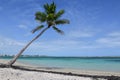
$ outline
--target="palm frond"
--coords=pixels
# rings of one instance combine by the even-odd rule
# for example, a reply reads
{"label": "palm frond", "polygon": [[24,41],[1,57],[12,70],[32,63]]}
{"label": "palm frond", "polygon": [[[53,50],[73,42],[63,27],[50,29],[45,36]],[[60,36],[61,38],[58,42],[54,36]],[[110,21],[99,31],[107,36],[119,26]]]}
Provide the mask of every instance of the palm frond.
{"label": "palm frond", "polygon": [[56,6],[54,2],[52,4],[48,4],[48,3],[44,5],[44,7],[46,14],[49,14],[54,13],[55,15],[56,10]]}
{"label": "palm frond", "polygon": [[45,13],[41,12],[38,12],[34,15],[36,16],[35,19],[41,22],[45,22],[46,21],[46,17],[47,17]]}
{"label": "palm frond", "polygon": [[45,25],[41,25],[37,27],[30,32],[34,33],[39,30],[41,30],[44,26]]}
{"label": "palm frond", "polygon": [[51,9],[51,13],[55,13],[56,11],[56,6],[54,2],[50,5]]}
{"label": "palm frond", "polygon": [[61,34],[64,34],[64,32],[56,27],[54,26],[53,25],[53,29],[57,32]]}
{"label": "palm frond", "polygon": [[70,22],[70,21],[66,19],[60,19],[62,20],[57,20],[56,19],[55,24],[59,25],[62,24],[69,24]]}
{"label": "palm frond", "polygon": [[49,4],[48,3],[44,5],[45,12],[48,14],[49,13],[48,9],[49,11]]}
{"label": "palm frond", "polygon": [[56,20],[62,16],[65,12],[64,10],[60,10],[55,16],[55,18]]}

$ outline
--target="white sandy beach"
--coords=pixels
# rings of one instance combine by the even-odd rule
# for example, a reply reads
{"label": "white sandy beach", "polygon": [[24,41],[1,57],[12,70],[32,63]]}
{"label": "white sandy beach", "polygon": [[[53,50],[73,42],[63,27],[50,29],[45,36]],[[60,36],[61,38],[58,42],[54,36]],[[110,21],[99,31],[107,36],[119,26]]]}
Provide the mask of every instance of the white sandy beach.
{"label": "white sandy beach", "polygon": [[93,80],[90,78],[79,77],[73,76],[67,76],[58,74],[46,73],[41,72],[27,71],[17,70],[9,68],[0,68],[0,80]]}
{"label": "white sandy beach", "polygon": [[[44,72],[28,71],[21,70],[9,68],[0,68],[0,80],[93,80],[92,78],[86,77],[71,76],[59,74],[49,73]],[[105,75],[103,76],[107,75],[105,76],[115,75],[120,76],[120,73],[105,72],[95,71],[80,70],[64,69],[49,69],[36,67],[34,66],[35,67],[28,65],[30,66],[26,65],[22,64],[17,62],[17,63],[14,64],[17,65],[22,66],[24,65],[25,68],[40,70],[50,71],[61,72],[66,72],[64,73],[68,72],[67,73],[69,72],[77,74],[81,74],[96,75],[103,75],[101,76]],[[6,63],[8,62],[4,60],[0,60],[0,63]],[[102,80],[106,80],[104,79],[99,79]]]}

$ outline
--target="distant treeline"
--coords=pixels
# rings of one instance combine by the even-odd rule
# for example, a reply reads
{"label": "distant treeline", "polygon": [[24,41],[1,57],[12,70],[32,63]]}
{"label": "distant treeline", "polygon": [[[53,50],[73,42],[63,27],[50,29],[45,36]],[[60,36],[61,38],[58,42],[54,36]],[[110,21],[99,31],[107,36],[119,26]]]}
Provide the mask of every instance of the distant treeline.
{"label": "distant treeline", "polygon": [[[47,57],[44,55],[22,55],[19,57]],[[14,57],[16,55],[0,55],[0,57]]]}
{"label": "distant treeline", "polygon": [[[43,57],[56,58],[76,58],[87,59],[85,58],[90,59],[97,59],[100,58],[98,59],[103,58],[101,59],[106,58],[120,58],[120,56],[53,56],[39,55],[22,55],[19,57]],[[0,55],[0,57],[4,58],[5,57],[10,57],[8,58],[13,57],[16,55]]]}

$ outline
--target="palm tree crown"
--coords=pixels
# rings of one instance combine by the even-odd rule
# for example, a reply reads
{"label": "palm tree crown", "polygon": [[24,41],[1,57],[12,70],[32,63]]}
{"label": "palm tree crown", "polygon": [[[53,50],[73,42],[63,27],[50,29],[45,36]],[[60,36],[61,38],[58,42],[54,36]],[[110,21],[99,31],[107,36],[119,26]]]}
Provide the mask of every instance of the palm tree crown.
{"label": "palm tree crown", "polygon": [[64,32],[56,27],[56,25],[65,24],[69,24],[69,20],[65,19],[60,19],[60,17],[66,12],[63,10],[59,10],[61,11],[56,12],[56,6],[54,2],[51,4],[45,4],[44,7],[45,12],[39,12],[41,11],[37,12],[36,11],[35,18],[35,19],[41,23],[42,24],[31,31],[33,32],[31,33],[35,33],[37,31],[42,29],[43,27],[44,29],[44,25],[42,23],[46,23],[50,29],[51,26],[55,31],[57,31],[59,33],[63,34]]}

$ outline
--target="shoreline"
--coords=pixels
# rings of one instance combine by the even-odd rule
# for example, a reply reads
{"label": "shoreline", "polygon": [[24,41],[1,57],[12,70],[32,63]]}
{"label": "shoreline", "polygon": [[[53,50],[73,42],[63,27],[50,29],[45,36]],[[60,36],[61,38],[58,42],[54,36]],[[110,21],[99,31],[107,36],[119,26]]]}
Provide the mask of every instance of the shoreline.
{"label": "shoreline", "polygon": [[[108,72],[100,71],[86,70],[70,69],[62,68],[48,67],[41,67],[27,64],[19,63],[21,62],[17,62],[13,65],[13,69],[25,71],[29,71],[32,72],[30,71],[35,72],[33,71],[38,72],[43,72],[48,73],[61,74],[71,76],[84,77],[88,77],[86,78],[91,77],[92,78],[93,77],[102,78],[106,78],[111,76],[115,76],[120,77],[120,73],[114,72]],[[0,58],[0,64],[4,64],[8,62],[7,60],[1,60]]]}
{"label": "shoreline", "polygon": [[[88,74],[94,75],[107,76],[112,76],[110,75],[119,76],[120,78],[120,73],[118,72],[113,72],[109,71],[111,72],[106,71],[102,71],[92,70],[86,70],[76,69],[72,69],[68,68],[70,69],[65,68],[51,67],[37,66],[29,64],[22,63],[18,61],[16,62],[15,62],[14,66],[18,66],[28,69],[40,70],[51,71],[60,72],[67,73],[80,74],[85,74],[90,75]],[[5,64],[9,61],[8,60],[4,60],[0,59],[0,63]]]}
{"label": "shoreline", "polygon": [[[77,57],[79,58],[75,57],[76,58],[72,57],[35,57],[29,56],[31,57],[21,57],[16,61],[24,64],[28,64],[33,66],[34,65],[42,67],[50,67],[65,68],[83,70],[97,71],[110,72],[115,72],[120,73],[120,68],[119,68],[120,66],[119,61],[120,63],[120,58],[102,58],[104,57],[99,58],[95,57],[97,58],[89,57],[90,58],[86,57],[79,57],[81,58]],[[1,57],[1,59],[8,60],[12,59],[13,58],[7,57]]]}

